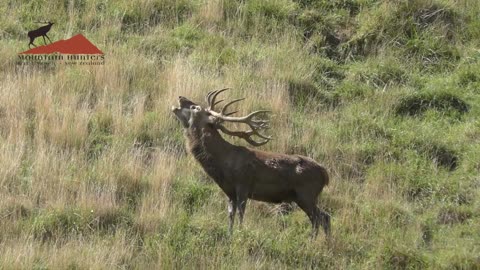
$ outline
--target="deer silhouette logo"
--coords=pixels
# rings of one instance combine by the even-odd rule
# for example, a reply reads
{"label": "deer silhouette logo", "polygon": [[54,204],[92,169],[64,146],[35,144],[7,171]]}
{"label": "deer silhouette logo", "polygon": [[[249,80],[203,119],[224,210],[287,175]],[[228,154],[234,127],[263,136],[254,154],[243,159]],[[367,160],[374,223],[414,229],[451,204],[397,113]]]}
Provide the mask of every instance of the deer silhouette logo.
{"label": "deer silhouette logo", "polygon": [[40,23],[45,23],[48,25],[45,25],[39,28],[28,32],[28,37],[30,38],[29,47],[30,48],[31,48],[30,45],[37,47],[33,42],[36,38],[42,36],[44,41],[45,46],[46,44],[45,36],[51,43],[52,43],[50,39],[47,34],[50,30],[52,26],[55,23],[49,22],[37,22]]}

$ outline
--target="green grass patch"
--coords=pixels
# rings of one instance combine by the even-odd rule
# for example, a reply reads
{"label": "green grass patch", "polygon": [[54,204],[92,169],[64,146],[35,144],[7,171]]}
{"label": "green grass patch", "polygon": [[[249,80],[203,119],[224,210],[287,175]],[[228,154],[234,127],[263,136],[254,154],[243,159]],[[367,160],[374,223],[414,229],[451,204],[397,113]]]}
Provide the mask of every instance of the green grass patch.
{"label": "green grass patch", "polygon": [[394,110],[397,115],[402,115],[413,116],[420,115],[430,109],[436,110],[443,113],[447,114],[452,112],[460,114],[460,115],[469,112],[470,105],[463,100],[457,96],[451,93],[442,91],[435,91],[437,92],[430,91],[432,92],[418,93],[412,94],[404,97],[400,99],[396,106]]}

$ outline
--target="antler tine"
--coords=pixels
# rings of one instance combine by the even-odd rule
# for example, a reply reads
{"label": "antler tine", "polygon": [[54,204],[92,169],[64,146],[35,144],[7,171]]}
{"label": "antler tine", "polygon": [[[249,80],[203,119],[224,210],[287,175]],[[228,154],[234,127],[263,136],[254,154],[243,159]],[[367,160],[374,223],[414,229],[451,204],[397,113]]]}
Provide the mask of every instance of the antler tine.
{"label": "antler tine", "polygon": [[252,130],[251,132],[252,134],[264,139],[268,140],[272,140],[272,137],[270,136],[266,136],[258,132],[258,130]]}
{"label": "antler tine", "polygon": [[[267,143],[268,141],[272,140],[272,136],[267,136],[260,133],[261,130],[268,129],[270,121],[267,119],[255,118],[257,115],[265,113],[269,113],[272,111],[266,110],[259,110],[242,117],[234,117],[229,115],[237,113],[237,111],[226,113],[227,109],[232,105],[245,99],[245,98],[234,99],[223,106],[220,112],[214,110],[214,106],[225,100],[215,101],[219,94],[229,89],[228,87],[223,89],[209,92],[206,97],[208,104],[207,110],[211,115],[217,119],[216,124],[217,128],[226,134],[242,138],[252,145],[255,146],[260,146]],[[251,130],[245,131],[230,131],[222,125],[222,122],[243,123],[249,126]],[[252,136],[256,136],[265,140],[264,141],[258,142],[251,138]]]}
{"label": "antler tine", "polygon": [[215,91],[211,91],[207,93],[206,98],[207,105],[210,106],[211,102],[211,96],[219,90],[213,90]]}
{"label": "antler tine", "polygon": [[[251,130],[246,132],[238,131],[232,131],[228,129],[222,125],[218,125],[218,128],[227,135],[239,137],[245,140],[250,144],[254,146],[260,146],[265,144],[269,142],[269,141],[273,139],[271,137],[267,137],[262,135],[257,132]],[[252,139],[250,136],[254,134],[266,140],[259,142],[258,142]]]}
{"label": "antler tine", "polygon": [[210,107],[211,110],[214,110],[215,102],[217,96],[221,93],[231,88],[223,88],[225,89],[218,90],[213,93],[211,97],[211,101],[209,105],[212,104]]}
{"label": "antler tine", "polygon": [[225,114],[225,116],[229,116],[234,114],[238,112],[239,111],[235,111]]}
{"label": "antler tine", "polygon": [[249,137],[246,139],[244,139],[252,145],[257,147],[265,144],[269,142],[269,140],[265,140],[261,142],[254,141],[254,140]]}
{"label": "antler tine", "polygon": [[221,114],[225,114],[226,111],[229,106],[237,102],[244,100],[246,98],[238,98],[240,99],[236,99],[228,103],[222,108],[221,113]]}
{"label": "antler tine", "polygon": [[212,105],[215,106],[220,103],[224,101],[224,99],[217,101]]}
{"label": "antler tine", "polygon": [[[243,117],[247,120],[251,119],[258,114],[265,113],[271,113],[271,111],[269,110],[257,110],[259,111],[255,111],[251,113],[245,117]],[[267,120],[263,120],[261,121],[265,121],[269,122]]]}

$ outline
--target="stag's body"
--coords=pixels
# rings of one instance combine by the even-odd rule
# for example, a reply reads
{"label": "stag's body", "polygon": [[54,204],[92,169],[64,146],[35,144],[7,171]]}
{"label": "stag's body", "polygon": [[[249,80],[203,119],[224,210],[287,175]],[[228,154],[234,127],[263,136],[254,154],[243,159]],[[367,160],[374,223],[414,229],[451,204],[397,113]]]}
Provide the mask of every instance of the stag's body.
{"label": "stag's body", "polygon": [[232,230],[235,216],[237,209],[239,215],[240,223],[242,223],[246,204],[248,199],[272,203],[295,202],[307,215],[312,223],[314,236],[318,234],[318,228],[320,224],[328,235],[330,224],[330,216],[317,207],[317,198],[329,181],[327,170],[310,158],[298,155],[290,155],[261,151],[246,147],[233,145],[222,138],[218,131],[218,127],[214,124],[202,124],[193,114],[185,130],[188,151],[192,154],[210,177],[215,181],[228,197],[229,201],[229,209],[230,230]]}
{"label": "stag's body", "polygon": [[36,46],[33,42],[36,38],[42,36],[44,41],[44,44],[46,44],[45,36],[51,43],[51,41],[47,34],[50,30],[52,26],[55,23],[49,22],[48,23],[48,24],[39,28],[28,32],[28,37],[30,38],[29,47],[32,45],[36,47]]}

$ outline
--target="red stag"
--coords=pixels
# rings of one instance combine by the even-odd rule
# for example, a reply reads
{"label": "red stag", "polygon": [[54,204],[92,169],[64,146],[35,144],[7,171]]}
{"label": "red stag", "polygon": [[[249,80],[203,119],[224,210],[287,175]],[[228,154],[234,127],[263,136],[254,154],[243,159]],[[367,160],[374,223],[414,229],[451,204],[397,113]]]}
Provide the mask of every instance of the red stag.
{"label": "red stag", "polygon": [[44,41],[45,46],[46,44],[45,36],[51,43],[52,43],[50,39],[47,34],[50,30],[52,26],[55,23],[49,22],[40,22],[42,23],[46,23],[48,24],[39,28],[28,32],[28,37],[30,38],[29,49],[31,44],[32,45],[36,47],[36,46],[33,42],[36,38],[42,36]]}
{"label": "red stag", "polygon": [[[206,99],[208,108],[204,108],[184,97],[179,96],[179,107],[172,106],[173,112],[185,129],[185,136],[187,140],[187,148],[211,178],[215,181],[228,197],[229,231],[232,232],[236,211],[238,210],[240,225],[242,224],[246,204],[248,199],[273,203],[294,202],[304,211],[311,221],[313,229],[312,236],[317,236],[320,224],[327,236],[330,232],[330,215],[317,207],[317,198],[329,181],[329,177],[326,169],[312,159],[301,155],[289,155],[262,151],[241,146],[233,145],[223,139],[218,130],[228,135],[239,137],[245,140],[253,146],[261,146],[272,139],[259,132],[268,128],[269,121],[257,117],[270,111],[256,111],[242,117],[231,116],[234,112],[226,113],[229,106],[244,99],[236,99],[228,103],[220,110],[215,110],[215,106],[224,100],[216,101],[218,95],[229,88],[208,93]],[[242,123],[250,127],[250,131],[232,131],[223,126],[223,122]],[[255,141],[252,136],[262,137],[263,141]]]}

